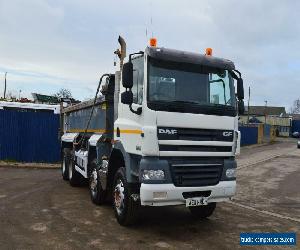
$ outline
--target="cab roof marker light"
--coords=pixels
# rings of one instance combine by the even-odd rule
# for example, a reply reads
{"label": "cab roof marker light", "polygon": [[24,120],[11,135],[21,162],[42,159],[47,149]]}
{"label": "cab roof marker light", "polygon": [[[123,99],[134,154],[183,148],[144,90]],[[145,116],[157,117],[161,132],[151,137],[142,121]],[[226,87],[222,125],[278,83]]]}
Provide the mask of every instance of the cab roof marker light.
{"label": "cab roof marker light", "polygon": [[212,56],[212,48],[206,48],[205,55],[208,56]]}
{"label": "cab roof marker light", "polygon": [[157,39],[155,38],[150,38],[149,42],[151,47],[156,47],[157,45]]}

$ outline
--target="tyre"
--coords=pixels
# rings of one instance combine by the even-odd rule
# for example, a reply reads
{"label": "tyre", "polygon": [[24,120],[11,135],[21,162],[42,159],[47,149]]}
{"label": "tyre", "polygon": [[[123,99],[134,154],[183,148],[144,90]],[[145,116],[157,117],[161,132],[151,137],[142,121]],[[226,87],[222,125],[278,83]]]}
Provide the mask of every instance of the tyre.
{"label": "tyre", "polygon": [[113,206],[116,218],[119,224],[123,226],[128,226],[133,224],[136,222],[138,215],[139,206],[138,202],[133,200],[131,196],[132,192],[131,192],[128,184],[126,178],[125,169],[126,168],[122,167],[116,172],[113,184]]}
{"label": "tyre", "polygon": [[106,190],[104,191],[101,184],[100,179],[99,171],[97,171],[97,169],[96,160],[94,160],[91,165],[91,168],[92,170],[89,177],[89,190],[92,202],[95,204],[100,205],[104,204],[106,200],[107,194]]}
{"label": "tyre", "polygon": [[194,218],[202,219],[207,218],[212,215],[216,207],[216,203],[210,203],[207,205],[201,206],[189,207],[189,209]]}
{"label": "tyre", "polygon": [[71,149],[67,148],[64,148],[63,151],[61,166],[62,179],[63,178],[65,180],[69,180],[69,168],[71,156]]}
{"label": "tyre", "polygon": [[71,154],[70,162],[68,170],[69,175],[68,173],[69,181],[70,185],[74,187],[79,186],[83,183],[83,179],[82,175],[78,172],[76,171],[75,166],[75,160],[74,151],[72,151]]}

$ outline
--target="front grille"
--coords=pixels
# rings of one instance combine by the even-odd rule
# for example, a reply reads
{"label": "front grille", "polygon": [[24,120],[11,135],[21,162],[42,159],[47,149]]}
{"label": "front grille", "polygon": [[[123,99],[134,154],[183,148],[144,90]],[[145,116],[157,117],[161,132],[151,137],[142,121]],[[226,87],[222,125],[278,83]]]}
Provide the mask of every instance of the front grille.
{"label": "front grille", "polygon": [[173,181],[175,186],[204,186],[215,185],[219,183],[222,174],[223,168],[223,160],[201,159],[196,160],[178,161],[171,160],[170,165]]}
{"label": "front grille", "polygon": [[196,145],[159,145],[159,150],[162,151],[187,151],[206,152],[230,152],[232,151],[232,147],[230,146],[214,146]]}
{"label": "front grille", "polygon": [[189,198],[200,197],[209,197],[211,195],[211,191],[210,190],[208,191],[199,191],[187,192],[183,192],[182,194],[185,199]]}
{"label": "front grille", "polygon": [[164,127],[158,127],[157,134],[158,132],[158,139],[161,140],[178,140],[199,141],[221,141],[232,142],[233,140],[233,134],[234,136],[233,130],[226,130],[204,129],[198,129],[186,128]]}

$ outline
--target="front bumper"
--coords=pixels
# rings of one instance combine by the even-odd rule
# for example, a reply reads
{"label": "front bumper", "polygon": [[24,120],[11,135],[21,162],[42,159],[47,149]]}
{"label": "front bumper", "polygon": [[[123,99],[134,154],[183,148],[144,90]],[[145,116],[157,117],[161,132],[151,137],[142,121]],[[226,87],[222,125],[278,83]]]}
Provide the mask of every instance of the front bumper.
{"label": "front bumper", "polygon": [[[183,192],[211,191],[211,193],[208,197],[208,203],[215,202],[219,202],[228,200],[235,194],[236,190],[236,180],[232,181],[220,181],[217,185],[213,186],[195,187],[177,187],[172,184],[149,184],[141,183],[140,194],[141,205],[146,206],[157,206],[178,205],[185,204],[186,200],[183,196]],[[166,194],[164,197],[160,196],[156,198],[154,193],[162,193]]]}

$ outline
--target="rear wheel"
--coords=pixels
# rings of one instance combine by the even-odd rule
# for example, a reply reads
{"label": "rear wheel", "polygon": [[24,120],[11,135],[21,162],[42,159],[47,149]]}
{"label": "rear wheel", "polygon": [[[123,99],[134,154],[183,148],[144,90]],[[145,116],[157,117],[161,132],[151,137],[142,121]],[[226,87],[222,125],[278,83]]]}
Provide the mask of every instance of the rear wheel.
{"label": "rear wheel", "polygon": [[101,205],[105,203],[107,195],[106,196],[107,192],[103,190],[100,180],[100,175],[98,170],[97,169],[96,161],[94,160],[91,165],[92,169],[89,179],[89,189],[92,202],[98,205]]}
{"label": "rear wheel", "polygon": [[116,172],[113,184],[113,206],[116,218],[120,225],[127,226],[134,224],[138,216],[139,205],[137,201],[134,201],[132,197],[131,196],[132,193],[126,179],[125,169],[126,168],[122,167]]}
{"label": "rear wheel", "polygon": [[75,158],[74,151],[72,151],[71,154],[70,165],[69,163],[68,172],[70,174],[68,174],[70,185],[74,187],[76,186],[80,186],[83,182],[83,178],[81,174],[80,173],[76,171],[75,166]]}
{"label": "rear wheel", "polygon": [[202,219],[207,218],[212,215],[216,207],[216,203],[209,203],[208,205],[192,207],[189,207],[189,209],[191,213],[195,218]]}
{"label": "rear wheel", "polygon": [[63,151],[61,167],[62,176],[64,180],[69,180],[69,172],[68,172],[69,170],[71,154],[71,150],[68,148],[64,148]]}

